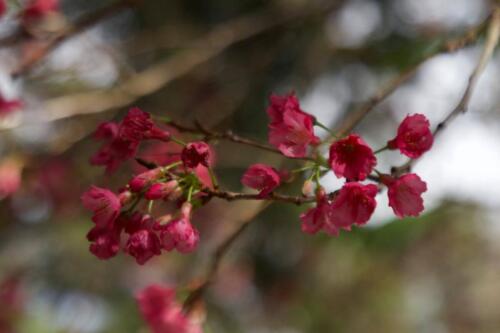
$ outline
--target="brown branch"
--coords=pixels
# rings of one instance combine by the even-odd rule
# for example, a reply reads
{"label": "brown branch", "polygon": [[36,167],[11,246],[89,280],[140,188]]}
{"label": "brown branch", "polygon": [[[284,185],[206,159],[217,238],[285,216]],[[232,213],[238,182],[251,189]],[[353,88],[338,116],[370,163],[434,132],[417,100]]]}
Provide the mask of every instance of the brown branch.
{"label": "brown branch", "polygon": [[263,197],[256,194],[252,194],[246,193],[216,190],[204,189],[203,192],[207,194],[211,197],[215,197],[229,201],[240,200],[251,200],[274,201],[278,201],[300,205],[307,203],[311,203],[316,201],[315,197],[296,196],[292,196],[275,193],[273,192],[268,195]]}
{"label": "brown branch", "polygon": [[[439,134],[460,114],[467,112],[472,94],[477,84],[478,79],[484,70],[491,58],[495,49],[498,44],[500,35],[500,5],[494,8],[488,28],[486,40],[478,63],[469,78],[467,86],[459,102],[453,110],[447,115],[443,121],[439,123],[433,133],[435,138]],[[398,167],[393,167],[391,173],[395,175],[400,175],[410,171],[418,159],[410,159],[405,163]]]}
{"label": "brown branch", "polygon": [[[275,148],[251,139],[245,138],[238,135],[234,133],[230,130],[223,132],[218,132],[210,130],[203,126],[200,122],[196,122],[196,128],[182,125],[174,121],[168,121],[167,124],[173,127],[182,132],[197,134],[203,135],[205,141],[210,141],[214,140],[221,139],[229,141],[236,143],[250,146],[284,156],[281,151]],[[308,161],[315,161],[315,159],[311,157],[288,157],[292,159]]]}
{"label": "brown branch", "polygon": [[215,251],[209,268],[205,278],[194,290],[192,290],[184,302],[183,307],[185,312],[189,313],[193,308],[194,305],[200,300],[207,289],[214,280],[221,263],[224,256],[228,251],[231,246],[247,228],[253,219],[247,219],[217,247]]}
{"label": "brown branch", "polygon": [[466,47],[476,42],[479,37],[484,30],[491,18],[491,16],[479,25],[468,30],[457,38],[445,41],[438,47],[426,55],[394,78],[385,86],[380,89],[377,93],[364,103],[357,109],[350,113],[338,127],[336,131],[336,137],[343,137],[352,131],[361,121],[365,117],[378,105],[402,85],[414,76],[422,64],[434,57],[440,54],[447,53],[451,53]]}
{"label": "brown branch", "polygon": [[51,52],[68,39],[82,33],[104,20],[117,14],[123,10],[137,5],[140,2],[136,0],[121,0],[113,3],[81,18],[75,22],[72,26],[47,42],[40,51],[33,56],[24,60],[11,74],[14,78],[27,73],[39,63]]}

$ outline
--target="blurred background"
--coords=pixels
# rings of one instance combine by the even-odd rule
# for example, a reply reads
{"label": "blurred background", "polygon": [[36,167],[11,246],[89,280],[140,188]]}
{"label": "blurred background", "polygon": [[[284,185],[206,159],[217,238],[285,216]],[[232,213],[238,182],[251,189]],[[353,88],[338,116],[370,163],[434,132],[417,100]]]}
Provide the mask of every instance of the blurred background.
{"label": "blurred background", "polygon": [[[23,109],[0,117],[0,333],[23,332],[65,332],[78,333],[147,332],[137,310],[133,296],[137,290],[155,281],[183,287],[205,273],[213,249],[240,223],[252,218],[252,223],[224,260],[216,282],[206,294],[206,332],[279,332],[500,332],[500,58],[496,53],[479,82],[468,113],[456,119],[437,140],[433,149],[417,163],[415,170],[428,184],[425,213],[418,219],[395,220],[384,194],[379,195],[375,216],[366,227],[333,238],[323,234],[312,236],[301,233],[298,215],[307,208],[277,203],[266,207],[256,202],[228,203],[216,200],[195,214],[195,224],[201,232],[201,245],[193,255],[165,254],[139,267],[131,257],[121,255],[109,261],[100,261],[89,253],[85,236],[91,225],[89,213],[82,210],[78,197],[91,183],[118,190],[139,167],[131,162],[110,178],[99,168],[89,166],[88,159],[99,147],[91,137],[99,122],[120,118],[131,105],[189,126],[196,120],[215,130],[231,129],[236,133],[264,142],[268,139],[266,109],[268,94],[296,91],[305,110],[332,127],[396,75],[436,48],[440,42],[481,23],[488,16],[492,2],[485,0],[261,0],[161,1],[145,0],[135,8],[117,11],[82,33],[65,40],[25,72],[16,71],[29,58],[41,53],[40,42],[28,40],[0,48],[0,93],[6,99],[22,99]],[[481,43],[455,53],[438,55],[422,65],[415,76],[381,104],[355,129],[376,149],[393,137],[399,122],[409,113],[424,113],[434,126],[458,103],[481,51]],[[280,167],[297,166],[275,155],[221,141],[217,146],[216,171],[226,188],[241,191],[240,178],[247,166],[258,161]],[[55,25],[68,24],[107,5],[105,0],[63,0]],[[0,20],[0,37],[9,36],[19,30],[16,11],[23,1],[10,1],[9,13]],[[379,169],[386,171],[403,161],[395,152],[379,156]],[[144,146],[141,155],[153,159],[162,155],[162,146]],[[332,174],[321,180],[329,190],[337,189],[342,184]],[[301,187],[300,180],[284,189],[297,194]],[[41,34],[54,33],[43,27]]]}

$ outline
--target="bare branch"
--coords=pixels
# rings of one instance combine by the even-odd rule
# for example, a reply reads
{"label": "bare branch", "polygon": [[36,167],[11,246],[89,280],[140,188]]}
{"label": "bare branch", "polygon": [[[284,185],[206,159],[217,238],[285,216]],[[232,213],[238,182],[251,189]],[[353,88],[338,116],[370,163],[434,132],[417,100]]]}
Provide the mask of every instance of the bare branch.
{"label": "bare branch", "polygon": [[[439,123],[433,133],[435,137],[443,131],[445,127],[459,115],[459,114],[467,112],[472,94],[477,84],[478,79],[484,70],[491,58],[495,49],[498,44],[500,35],[500,6],[497,6],[493,11],[488,29],[485,43],[478,63],[469,78],[468,84],[462,97],[456,106],[446,117],[443,121]],[[409,172],[418,159],[410,159],[405,163],[398,167],[393,167],[391,173],[395,175],[400,175],[404,173]]]}
{"label": "bare branch", "polygon": [[379,104],[383,101],[403,84],[413,77],[423,63],[439,54],[454,52],[475,43],[489,22],[490,17],[479,25],[470,29],[457,38],[452,39],[444,42],[434,50],[420,59],[414,64],[402,72],[396,77],[391,80],[387,85],[383,87],[373,96],[356,110],[349,114],[345,119],[338,127],[336,137],[343,137],[353,130],[361,121],[366,116]]}

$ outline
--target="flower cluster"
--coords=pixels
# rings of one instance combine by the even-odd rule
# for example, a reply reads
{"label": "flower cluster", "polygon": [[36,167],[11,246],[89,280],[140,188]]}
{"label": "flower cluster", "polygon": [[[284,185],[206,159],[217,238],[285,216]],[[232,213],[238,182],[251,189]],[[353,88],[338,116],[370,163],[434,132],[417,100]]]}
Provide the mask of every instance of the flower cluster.
{"label": "flower cluster", "polygon": [[[94,226],[87,235],[90,245],[90,252],[102,260],[114,257],[121,250],[125,253],[134,257],[138,264],[143,264],[153,257],[165,251],[169,252],[175,250],[181,253],[190,253],[196,248],[199,241],[199,233],[191,222],[193,205],[198,205],[203,199],[203,194],[199,191],[207,186],[200,180],[200,168],[209,169],[213,160],[211,148],[204,142],[193,142],[186,144],[174,139],[182,148],[177,157],[170,160],[167,165],[154,167],[136,174],[118,194],[108,189],[93,186],[81,196],[84,207],[93,212],[92,219]],[[148,114],[137,108],[132,108],[120,123],[107,122],[100,125],[95,133],[96,138],[106,140],[105,144],[93,158],[94,164],[105,165],[108,172],[114,169],[125,160],[136,156],[139,143],[144,140],[154,139],[170,143],[171,133],[157,126]],[[156,218],[151,215],[153,201],[170,202],[172,206],[181,208]],[[147,202],[147,209],[140,209],[140,201]]]}
{"label": "flower cluster", "polygon": [[153,333],[202,333],[202,327],[192,317],[187,315],[183,312],[182,307],[175,299],[175,289],[159,285],[151,285],[138,293],[136,297],[140,311],[143,317],[148,324]]}
{"label": "flower cluster", "polygon": [[[409,115],[402,121],[394,138],[388,141],[386,146],[374,152],[362,137],[353,133],[333,140],[321,142],[314,132],[314,126],[327,128],[301,109],[297,96],[291,93],[284,96],[271,95],[268,110],[269,119],[269,143],[278,149],[263,147],[305,164],[295,170],[279,170],[261,163],[252,164],[241,177],[242,184],[259,192],[255,194],[241,193],[221,190],[213,170],[214,158],[213,150],[206,141],[220,136],[211,137],[205,130],[199,133],[206,140],[184,143],[172,129],[167,130],[156,124],[150,114],[132,107],[121,122],[107,122],[99,125],[94,137],[105,143],[91,159],[91,164],[105,166],[107,172],[115,171],[124,161],[134,158],[148,169],[138,173],[117,193],[105,188],[93,186],[82,195],[83,206],[93,212],[92,221],[94,225],[87,235],[90,245],[90,252],[102,260],[116,256],[121,251],[133,257],[140,266],[163,252],[189,253],[195,250],[200,240],[199,232],[192,224],[191,219],[194,209],[205,204],[214,196],[226,199],[283,200],[296,203],[315,202],[315,206],[300,215],[302,232],[313,235],[322,230],[330,235],[338,235],[341,230],[348,231],[354,226],[363,226],[369,221],[377,205],[376,196],[386,186],[390,205],[397,217],[418,216],[424,209],[422,195],[427,189],[426,183],[416,174],[382,173],[375,168],[377,164],[376,153],[395,148],[408,157],[417,158],[430,149],[433,143],[433,137],[428,120],[421,114]],[[154,333],[176,332],[187,333],[201,333],[201,327],[191,321],[176,302],[174,289],[151,285],[138,295],[140,310]],[[303,196],[293,197],[280,195],[274,191],[300,173],[308,176],[302,188]],[[149,161],[137,158],[139,144],[152,139],[164,145],[162,149],[153,151],[159,152],[162,158]],[[321,183],[321,177],[331,171],[346,182],[336,191],[327,194]],[[153,217],[152,206],[156,201],[173,208],[157,217]],[[329,142],[328,159],[320,153],[320,145]]]}
{"label": "flower cluster", "polygon": [[[340,230],[350,230],[353,225],[361,226],[368,222],[377,205],[375,198],[379,189],[375,184],[367,184],[361,183],[369,178],[388,188],[389,204],[397,217],[418,216],[424,209],[422,195],[427,189],[426,183],[415,174],[405,174],[400,177],[382,173],[375,169],[377,159],[371,147],[358,134],[351,134],[346,137],[337,139],[330,145],[328,162],[324,163],[321,159],[316,159],[310,167],[312,171],[311,176],[304,184],[304,191],[310,193],[313,178],[316,183],[316,206],[300,216],[303,231],[312,234],[322,230],[331,235],[337,235]],[[318,124],[314,117],[302,111],[294,93],[283,96],[271,96],[267,112],[270,118],[269,131],[269,142],[280,150],[287,157],[306,157],[308,146],[317,151],[315,146],[318,142],[313,126]],[[408,115],[400,125],[394,138],[389,140],[385,149],[399,149],[402,154],[412,158],[418,158],[432,147],[433,137],[429,122],[423,114]],[[264,198],[280,185],[280,177],[274,168],[261,164],[255,164],[248,169],[242,179],[242,184],[260,191],[259,196]],[[339,178],[344,178],[346,182],[343,187],[331,194],[326,194],[320,183],[320,177],[331,170]]]}

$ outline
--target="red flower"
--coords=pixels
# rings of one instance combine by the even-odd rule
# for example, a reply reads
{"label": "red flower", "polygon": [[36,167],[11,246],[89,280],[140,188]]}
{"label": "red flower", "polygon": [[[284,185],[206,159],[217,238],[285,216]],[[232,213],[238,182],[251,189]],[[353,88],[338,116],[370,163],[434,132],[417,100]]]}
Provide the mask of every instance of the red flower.
{"label": "red flower", "polygon": [[391,149],[399,149],[401,153],[411,158],[418,158],[432,147],[433,143],[433,135],[430,129],[430,124],[427,118],[421,114],[415,114],[413,115],[409,115],[403,120],[399,126],[396,137],[388,142],[388,147]]}
{"label": "red flower", "polygon": [[389,176],[382,177],[382,180],[388,187],[389,206],[393,209],[394,213],[400,218],[407,216],[418,216],[424,209],[422,194],[428,189],[426,184],[417,174],[407,174],[395,179]]}
{"label": "red flower", "polygon": [[259,197],[265,197],[281,184],[280,177],[277,171],[273,168],[269,166],[262,164],[252,164],[247,170],[240,181],[247,186],[254,189],[260,190]]}
{"label": "red flower", "polygon": [[331,219],[331,204],[328,199],[323,189],[320,189],[317,194],[317,200],[316,207],[310,209],[306,212],[301,214],[300,218],[302,221],[301,228],[303,232],[310,234],[314,234],[323,228],[329,235],[338,235],[338,229],[333,223]]}
{"label": "red flower", "polygon": [[121,231],[117,224],[113,224],[112,226],[104,227],[96,226],[90,230],[87,235],[87,239],[92,242],[89,247],[90,252],[100,259],[104,260],[115,256],[118,252],[120,248],[120,235]]}
{"label": "red flower", "polygon": [[372,150],[365,142],[362,138],[357,135],[352,134],[345,138],[334,142],[330,147],[329,163],[337,178],[344,177],[350,181],[365,180],[376,164],[376,158]]}
{"label": "red flower", "polygon": [[191,142],[185,146],[181,153],[181,158],[183,163],[185,167],[190,168],[195,168],[199,165],[202,165],[206,167],[210,166],[211,155],[211,151],[210,146],[206,143],[201,141],[199,142]]}
{"label": "red flower", "polygon": [[[22,108],[23,104],[21,101],[16,99],[12,100],[7,100],[0,96],[0,117],[4,116]],[[0,16],[2,15],[1,10],[2,12],[2,5],[0,2]]]}
{"label": "red flower", "polygon": [[294,94],[290,94],[286,96],[271,95],[270,102],[267,112],[272,122],[269,125],[269,142],[281,151],[285,156],[292,157],[305,157],[307,153],[307,146],[319,143],[319,139],[314,134],[314,117],[300,110],[299,102]]}
{"label": "red flower", "polygon": [[11,195],[19,189],[21,185],[21,177],[22,167],[20,163],[12,159],[8,159],[0,162],[0,200]]}
{"label": "red flower", "polygon": [[119,132],[119,136],[124,140],[133,142],[148,139],[158,139],[166,141],[170,140],[170,133],[155,126],[149,113],[147,113],[136,107],[130,109],[120,125]]}
{"label": "red flower", "polygon": [[21,15],[24,21],[29,20],[38,19],[47,14],[51,12],[55,12],[59,10],[59,0],[32,0],[24,9]]}
{"label": "red flower", "polygon": [[355,182],[345,183],[333,201],[331,207],[331,220],[336,228],[341,228],[349,231],[353,224],[362,225],[367,223],[375,209],[376,205],[375,197],[377,193],[377,186],[373,185],[374,184],[365,185]]}
{"label": "red flower", "polygon": [[141,229],[130,235],[125,246],[125,252],[126,252],[135,258],[137,263],[141,265],[145,264],[149,259],[156,255],[161,255],[161,248],[160,241],[157,235],[151,230],[145,229]]}
{"label": "red flower", "polygon": [[152,185],[144,195],[147,200],[156,200],[166,198],[173,194],[175,190],[178,186],[179,185],[177,181],[176,180],[172,180],[164,183],[156,183]]}
{"label": "red flower", "polygon": [[106,122],[99,125],[94,136],[96,139],[106,141],[97,153],[91,157],[91,164],[106,166],[106,172],[114,172],[122,163],[136,155],[140,141],[148,139],[157,139],[167,141],[170,139],[170,133],[155,126],[151,119],[149,114],[137,108],[131,108],[121,123]]}
{"label": "red flower", "polygon": [[6,6],[5,0],[0,0],[0,17],[4,15],[7,9],[7,4]]}
{"label": "red flower", "polygon": [[181,217],[168,223],[167,225],[161,227],[160,237],[162,241],[163,248],[168,251],[175,249],[181,253],[189,253],[195,250],[199,241],[199,232],[194,228],[190,222],[190,216],[192,207],[191,204],[186,202],[183,205],[181,209]]}
{"label": "red flower", "polygon": [[92,156],[90,160],[91,164],[106,166],[106,172],[114,172],[122,163],[131,158],[134,157],[137,151],[139,143],[138,141],[130,141],[121,139],[119,135],[119,125],[112,122],[106,122],[99,125],[94,135],[95,139],[107,141],[106,142],[97,153]]}
{"label": "red flower", "polygon": [[148,170],[137,175],[129,181],[129,186],[132,192],[140,192],[147,186],[156,180],[160,177],[162,173],[161,168],[157,168],[149,170]]}
{"label": "red flower", "polygon": [[99,227],[106,228],[114,222],[118,216],[121,208],[120,199],[112,191],[94,186],[93,186],[81,196],[82,203],[86,209],[93,211],[92,221]]}
{"label": "red flower", "polygon": [[199,324],[194,322],[183,312],[182,307],[175,299],[175,290],[171,288],[159,285],[151,285],[137,294],[136,299],[138,303],[140,312],[148,324],[153,333],[203,333]]}

